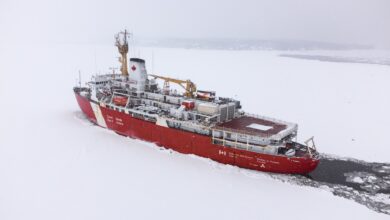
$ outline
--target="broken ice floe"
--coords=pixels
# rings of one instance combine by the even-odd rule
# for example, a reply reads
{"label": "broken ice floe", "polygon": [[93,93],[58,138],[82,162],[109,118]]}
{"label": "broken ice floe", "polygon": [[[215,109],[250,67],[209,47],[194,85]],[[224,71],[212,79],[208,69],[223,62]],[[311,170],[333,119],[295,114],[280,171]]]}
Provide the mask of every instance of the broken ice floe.
{"label": "broken ice floe", "polygon": [[[386,190],[390,188],[390,182],[386,179],[382,177],[380,177],[372,173],[364,172],[352,172],[348,173],[345,173],[344,176],[346,177],[346,181],[352,183],[359,184],[361,189],[365,190],[372,193],[376,193],[382,189]],[[388,178],[387,175],[386,178]]]}
{"label": "broken ice floe", "polygon": [[375,171],[379,173],[389,173],[390,175],[390,166],[388,165],[376,165],[378,166],[374,166],[373,169]]}

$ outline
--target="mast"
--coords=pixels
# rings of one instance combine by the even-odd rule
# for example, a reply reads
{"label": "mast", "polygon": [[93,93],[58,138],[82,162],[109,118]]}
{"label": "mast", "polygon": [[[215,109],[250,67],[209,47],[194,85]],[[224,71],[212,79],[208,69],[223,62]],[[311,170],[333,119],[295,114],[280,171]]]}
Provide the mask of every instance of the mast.
{"label": "mast", "polygon": [[127,39],[129,38],[130,32],[129,34],[125,28],[125,32],[121,32],[116,35],[115,36],[116,41],[115,46],[117,46],[118,50],[121,55],[120,59],[119,57],[119,62],[121,63],[121,67],[120,69],[123,76],[128,76],[127,54],[128,52],[128,43]]}
{"label": "mast", "polygon": [[79,69],[79,86],[81,89],[81,71]]}

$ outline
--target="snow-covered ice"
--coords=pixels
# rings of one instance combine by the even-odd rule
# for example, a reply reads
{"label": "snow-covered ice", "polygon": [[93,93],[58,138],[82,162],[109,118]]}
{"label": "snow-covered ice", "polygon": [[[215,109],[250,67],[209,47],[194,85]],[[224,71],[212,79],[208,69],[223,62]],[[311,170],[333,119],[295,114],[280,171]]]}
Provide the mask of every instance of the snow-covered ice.
{"label": "snow-covered ice", "polygon": [[[243,219],[337,219],[341,218],[362,219],[389,219],[388,215],[377,213],[353,201],[334,196],[323,186],[319,189],[283,182],[284,175],[275,178],[268,174],[250,171],[216,163],[206,159],[161,149],[152,144],[120,136],[91,124],[81,113],[71,90],[81,69],[84,82],[96,70],[104,72],[109,67],[118,65],[116,61],[116,50],[113,46],[69,45],[29,46],[0,44],[0,94],[2,119],[0,125],[0,219]],[[349,63],[333,63],[293,59],[279,56],[278,51],[223,51],[156,48],[142,48],[140,56],[147,59],[148,70],[153,69],[155,73],[186,79],[190,78],[202,89],[212,89],[222,96],[232,96],[242,100],[242,104],[247,111],[298,123],[300,127],[299,140],[315,135],[317,148],[322,152],[371,161],[387,162],[390,157],[387,138],[390,107],[389,66]],[[378,200],[389,201],[384,194]],[[154,67],[150,66],[153,53]]]}

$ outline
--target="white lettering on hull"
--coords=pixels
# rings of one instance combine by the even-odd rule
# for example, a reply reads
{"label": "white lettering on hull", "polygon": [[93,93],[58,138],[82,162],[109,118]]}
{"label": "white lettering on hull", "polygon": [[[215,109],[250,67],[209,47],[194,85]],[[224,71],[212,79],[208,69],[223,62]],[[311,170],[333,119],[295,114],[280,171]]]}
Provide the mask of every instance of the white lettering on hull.
{"label": "white lettering on hull", "polygon": [[115,123],[117,125],[124,126],[124,123],[122,119],[120,118],[115,117],[107,114],[106,117],[107,124],[108,123]]}
{"label": "white lettering on hull", "polygon": [[123,126],[124,124],[121,118],[115,118],[115,123],[118,125]]}
{"label": "white lettering on hull", "polygon": [[91,106],[95,116],[97,124],[102,127],[106,128],[107,126],[104,118],[101,111],[100,106],[92,102],[90,102]]}
{"label": "white lettering on hull", "polygon": [[218,152],[219,155],[223,155],[226,156],[227,155],[226,151],[220,150]]}

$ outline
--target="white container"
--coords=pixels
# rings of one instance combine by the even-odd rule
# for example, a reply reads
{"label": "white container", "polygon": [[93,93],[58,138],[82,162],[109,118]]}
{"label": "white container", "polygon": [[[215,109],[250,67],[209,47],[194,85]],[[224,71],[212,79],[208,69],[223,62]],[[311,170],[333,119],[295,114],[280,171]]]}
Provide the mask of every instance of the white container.
{"label": "white container", "polygon": [[209,115],[214,115],[218,113],[218,105],[217,105],[210,103],[201,103],[197,105],[197,110],[200,114]]}

